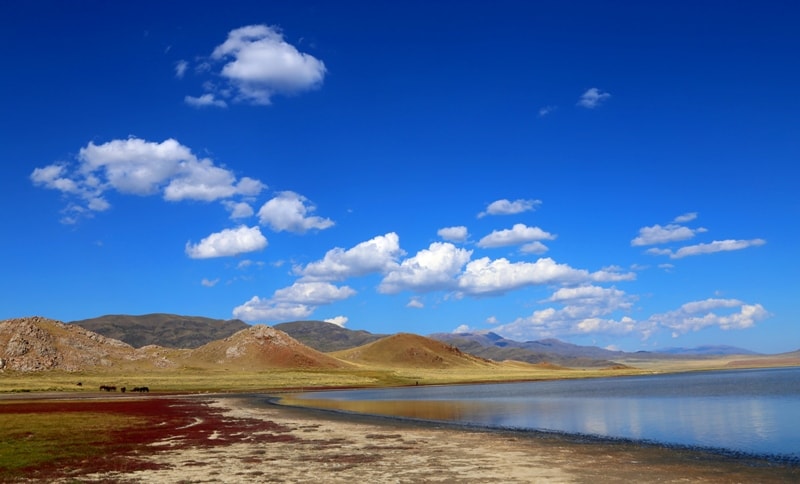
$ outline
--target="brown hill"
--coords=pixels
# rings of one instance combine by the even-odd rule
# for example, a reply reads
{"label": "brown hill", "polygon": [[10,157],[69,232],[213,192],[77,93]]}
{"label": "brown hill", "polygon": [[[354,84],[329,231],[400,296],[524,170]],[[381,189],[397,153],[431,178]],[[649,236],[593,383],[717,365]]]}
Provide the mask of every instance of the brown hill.
{"label": "brown hill", "polygon": [[212,342],[192,351],[190,361],[194,364],[202,365],[244,367],[249,369],[278,368],[320,369],[332,369],[350,367],[347,363],[313,349],[299,342],[285,333],[265,325],[254,325],[222,340]]}
{"label": "brown hill", "polygon": [[447,369],[478,367],[483,368],[497,366],[495,362],[465,353],[455,347],[429,338],[407,333],[399,333],[356,348],[330,353],[331,355],[343,360],[361,364],[384,367],[440,368]]}
{"label": "brown hill", "polygon": [[138,359],[135,349],[129,345],[120,341],[108,338],[80,327],[36,316],[35,317],[11,319],[0,322],[0,369],[25,372],[49,370],[80,371],[90,368],[107,367],[127,361],[134,361]]}
{"label": "brown hill", "polygon": [[185,316],[170,314],[156,313],[142,315],[107,315],[99,317],[70,322],[96,333],[125,342],[136,348],[151,345],[155,345],[171,348],[197,348],[210,342],[228,337],[249,326],[241,320],[221,320],[195,316]]}

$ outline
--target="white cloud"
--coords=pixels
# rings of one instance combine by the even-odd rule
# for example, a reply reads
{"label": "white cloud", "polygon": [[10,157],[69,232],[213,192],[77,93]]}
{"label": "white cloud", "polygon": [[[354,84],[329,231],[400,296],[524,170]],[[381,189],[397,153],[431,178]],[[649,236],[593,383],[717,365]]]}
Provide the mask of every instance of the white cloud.
{"label": "white cloud", "polygon": [[527,254],[536,254],[538,255],[546,252],[550,249],[542,243],[538,241],[536,241],[523,245],[520,249],[521,252]]}
{"label": "white cloud", "polygon": [[671,329],[674,335],[700,330],[710,326],[716,326],[724,330],[749,328],[759,321],[766,319],[770,315],[761,304],[748,304],[735,299],[707,299],[702,301],[697,301],[684,304],[679,309],[665,313],[653,315],[647,320],[654,324]]}
{"label": "white cloud", "polygon": [[478,218],[481,218],[487,215],[511,215],[534,210],[542,203],[540,200],[524,199],[520,199],[513,201],[513,202],[507,199],[502,199],[493,202],[488,205],[486,210],[478,214]]}
{"label": "white cloud", "polygon": [[222,203],[230,212],[230,219],[236,219],[247,218],[253,215],[254,211],[250,204],[244,202],[240,202],[226,201]]}
{"label": "white cloud", "polygon": [[472,332],[472,330],[468,325],[464,324],[462,324],[455,328],[452,332],[453,334],[468,333]]}
{"label": "white cloud", "polygon": [[206,93],[198,97],[186,95],[183,101],[187,104],[193,107],[199,108],[208,107],[219,107],[223,108],[227,107],[227,103],[225,100],[217,98],[214,94],[210,93]]}
{"label": "white cloud", "polygon": [[329,323],[334,324],[340,327],[345,327],[346,323],[348,322],[348,318],[344,316],[337,316],[333,318],[325,319],[324,321]]}
{"label": "white cloud", "polygon": [[749,240],[733,240],[713,241],[710,243],[706,243],[682,247],[676,251],[654,248],[648,250],[647,253],[655,255],[667,255],[672,259],[679,259],[684,257],[709,254],[718,252],[740,250],[752,247],[760,246],[767,243],[764,239],[753,239]]}
{"label": "white cloud", "polygon": [[347,286],[338,287],[332,284],[321,282],[296,282],[291,286],[276,290],[271,298],[265,299],[255,296],[245,303],[233,309],[234,316],[246,321],[281,321],[308,318],[318,306],[333,303],[350,297],[356,294],[355,290]]}
{"label": "white cloud", "polygon": [[324,280],[341,280],[351,277],[361,276],[372,273],[384,273],[397,266],[397,258],[404,254],[399,245],[399,238],[396,233],[392,232],[381,236],[377,236],[370,240],[363,242],[348,250],[337,247],[328,251],[321,260],[310,263],[304,267],[295,267],[294,272],[305,279]]}
{"label": "white cloud", "polygon": [[326,282],[296,282],[291,286],[277,290],[273,294],[272,301],[283,303],[290,303],[303,304],[313,306],[325,305],[348,298],[356,294],[356,291],[348,286],[339,287]]}
{"label": "white cloud", "polygon": [[685,240],[694,237],[696,233],[701,233],[707,230],[703,228],[693,229],[675,223],[662,226],[657,224],[649,227],[643,227],[639,229],[639,235],[631,241],[631,246],[640,246],[661,244]]}
{"label": "white cloud", "polygon": [[581,95],[577,105],[589,109],[594,109],[611,97],[610,93],[602,91],[594,87],[589,89]]}
{"label": "white cloud", "polygon": [[378,288],[379,292],[386,293],[396,293],[404,290],[427,291],[452,288],[456,286],[456,276],[460,273],[461,269],[470,259],[472,251],[457,248],[451,243],[434,242],[426,249],[421,250],[414,256],[403,261],[400,265],[393,268],[384,278]]}
{"label": "white cloud", "polygon": [[616,288],[606,288],[590,285],[557,289],[545,302],[560,304],[561,308],[550,307],[534,311],[530,316],[517,319],[511,323],[499,326],[493,330],[497,333],[510,338],[528,339],[550,337],[557,335],[570,334],[602,333],[627,334],[638,329],[637,322],[628,316],[621,316],[618,320],[610,316],[616,312],[626,312],[631,309],[636,298]]}
{"label": "white cloud", "polygon": [[458,243],[465,242],[469,236],[467,227],[463,226],[454,226],[452,227],[447,227],[439,229],[437,233],[442,239],[449,241]]}
{"label": "white cloud", "polygon": [[[220,95],[234,100],[259,105],[270,105],[272,97],[278,94],[288,95],[317,88],[322,84],[327,70],[323,62],[309,54],[300,52],[296,47],[286,42],[282,34],[277,28],[264,25],[251,25],[231,30],[225,42],[215,48],[211,55],[212,63],[205,64],[210,71],[214,67],[213,63],[224,63],[218,74],[226,82],[219,88],[207,85],[208,92],[195,99],[202,99],[208,95],[210,100],[219,100]],[[189,103],[190,96],[186,96]]]}
{"label": "white cloud", "polygon": [[330,219],[309,215],[317,210],[314,205],[310,203],[306,197],[290,191],[284,191],[264,204],[258,212],[261,223],[268,225],[276,232],[285,231],[296,233],[303,233],[313,229],[323,230],[333,226],[334,222]]}
{"label": "white cloud", "polygon": [[211,280],[204,278],[201,281],[201,285],[205,287],[213,287],[219,282],[219,278]]}
{"label": "white cloud", "polygon": [[187,70],[189,65],[187,61],[183,60],[180,60],[175,63],[175,76],[180,79],[183,78]]}
{"label": "white cloud", "polygon": [[218,233],[214,233],[203,239],[196,245],[187,242],[185,249],[186,254],[192,258],[199,259],[232,256],[244,253],[260,250],[266,247],[268,243],[266,238],[262,235],[258,227],[248,227],[243,225],[235,229],[225,229]]}
{"label": "white cloud", "polygon": [[185,146],[172,138],[159,143],[133,138],[119,139],[97,145],[92,142],[80,149],[75,167],[65,163],[58,163],[34,170],[30,177],[35,185],[60,191],[71,199],[67,208],[76,217],[81,215],[86,216],[87,212],[107,210],[111,206],[104,197],[105,193],[114,190],[120,193],[142,196],[161,194],[165,200],[173,201],[188,200],[212,201],[239,196],[254,196],[266,187],[260,181],[245,177],[238,180],[231,171],[217,166],[209,159],[199,159]]}
{"label": "white cloud", "polygon": [[539,109],[538,114],[539,117],[544,117],[550,114],[558,108],[555,106],[549,105],[543,107]]}
{"label": "white cloud", "polygon": [[691,212],[679,216],[674,219],[674,223],[686,223],[696,219],[698,215],[697,212]]}
{"label": "white cloud", "polygon": [[529,227],[523,224],[516,224],[510,229],[495,231],[481,239],[477,245],[483,248],[493,248],[514,245],[518,245],[530,242],[544,240],[554,240],[556,236],[544,231],[538,227]]}
{"label": "white cloud", "polygon": [[517,262],[513,263],[504,258],[493,260],[485,257],[468,263],[464,272],[458,279],[458,287],[463,293],[476,296],[487,295],[498,295],[513,290],[532,285],[578,283],[590,280],[592,276],[587,271],[574,269],[565,264],[558,264],[550,258],[541,258],[534,263],[524,262]]}
{"label": "white cloud", "polygon": [[424,308],[424,303],[417,297],[412,297],[406,305],[406,307],[420,309]]}
{"label": "white cloud", "polygon": [[315,308],[300,304],[274,303],[268,300],[263,300],[256,296],[243,304],[233,309],[233,317],[249,322],[264,321],[287,321],[304,319],[312,314]]}

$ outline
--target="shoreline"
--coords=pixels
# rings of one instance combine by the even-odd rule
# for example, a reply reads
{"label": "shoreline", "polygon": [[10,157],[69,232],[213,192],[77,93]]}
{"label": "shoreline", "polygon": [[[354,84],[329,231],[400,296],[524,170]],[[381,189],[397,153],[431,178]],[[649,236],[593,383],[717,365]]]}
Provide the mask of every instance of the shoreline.
{"label": "shoreline", "polygon": [[[267,421],[288,430],[287,440],[263,445],[239,444],[213,449],[192,448],[153,456],[154,462],[167,465],[164,469],[138,471],[134,481],[187,482],[226,482],[225,476],[249,476],[256,482],[301,482],[313,479],[325,482],[503,482],[605,482],[699,482],[718,483],[741,482],[786,482],[800,480],[800,467],[767,460],[729,456],[695,449],[674,448],[640,443],[578,438],[569,435],[478,429],[452,425],[329,412],[325,410],[291,407],[253,401],[253,395],[232,395],[194,396],[234,419]],[[207,481],[211,472],[224,472]]]}
{"label": "shoreline", "polygon": [[800,481],[800,467],[761,459],[727,456],[694,449],[679,449],[647,444],[577,438],[569,435],[469,428],[445,423],[415,421],[269,404],[270,393],[160,394],[133,397],[88,395],[76,399],[66,395],[41,396],[41,401],[89,402],[95,401],[140,402],[142,406],[157,404],[173,418],[161,417],[161,413],[151,414],[157,423],[165,418],[170,424],[159,428],[150,441],[111,468],[78,471],[67,477],[37,481],[34,475],[28,482],[105,482],[133,483],[146,482],[183,483],[225,482],[323,482],[327,483],[382,482],[414,483],[421,482],[513,483],[534,482],[574,483],[593,482],[694,482],[707,483],[758,482],[763,483]]}
{"label": "shoreline", "polygon": [[[533,439],[557,439],[569,443],[584,444],[588,443],[662,449],[668,451],[692,453],[709,456],[713,458],[734,459],[738,461],[750,461],[756,463],[767,463],[774,465],[800,468],[800,457],[786,454],[754,453],[716,447],[708,447],[667,443],[658,441],[565,432],[553,430],[530,429],[483,426],[464,423],[408,417],[362,413],[308,406],[283,404],[279,403],[281,396],[276,395],[263,397],[264,405],[315,415],[323,419],[338,419],[360,421],[382,425],[393,425],[415,427],[431,427],[459,431],[485,432],[489,434],[504,434]],[[257,394],[253,394],[253,398],[260,398]]]}

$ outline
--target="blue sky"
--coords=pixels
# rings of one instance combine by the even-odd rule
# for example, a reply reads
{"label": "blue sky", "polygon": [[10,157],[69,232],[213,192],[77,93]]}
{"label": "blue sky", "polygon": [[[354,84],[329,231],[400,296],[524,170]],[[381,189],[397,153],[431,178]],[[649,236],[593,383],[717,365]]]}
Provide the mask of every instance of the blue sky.
{"label": "blue sky", "polygon": [[800,198],[795,164],[800,156],[800,31],[800,8],[790,2],[230,2],[223,4],[168,2],[29,2],[6,2],[0,9],[2,59],[0,138],[3,156],[0,319],[38,314],[67,322],[107,314],[177,313],[268,324],[314,318],[379,333],[490,330],[520,341],[550,337],[630,351],[727,343],[769,353],[800,349],[797,246]]}

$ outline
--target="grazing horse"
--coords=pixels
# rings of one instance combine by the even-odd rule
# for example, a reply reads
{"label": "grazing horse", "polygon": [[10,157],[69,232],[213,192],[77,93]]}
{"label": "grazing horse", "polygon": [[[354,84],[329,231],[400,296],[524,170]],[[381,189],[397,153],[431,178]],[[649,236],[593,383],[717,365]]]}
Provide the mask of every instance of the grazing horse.
{"label": "grazing horse", "polygon": [[116,391],[116,386],[101,385],[99,388],[101,391],[108,391],[106,392]]}
{"label": "grazing horse", "polygon": [[141,387],[134,387],[132,390],[131,388],[131,392],[149,392],[149,387],[145,386]]}

